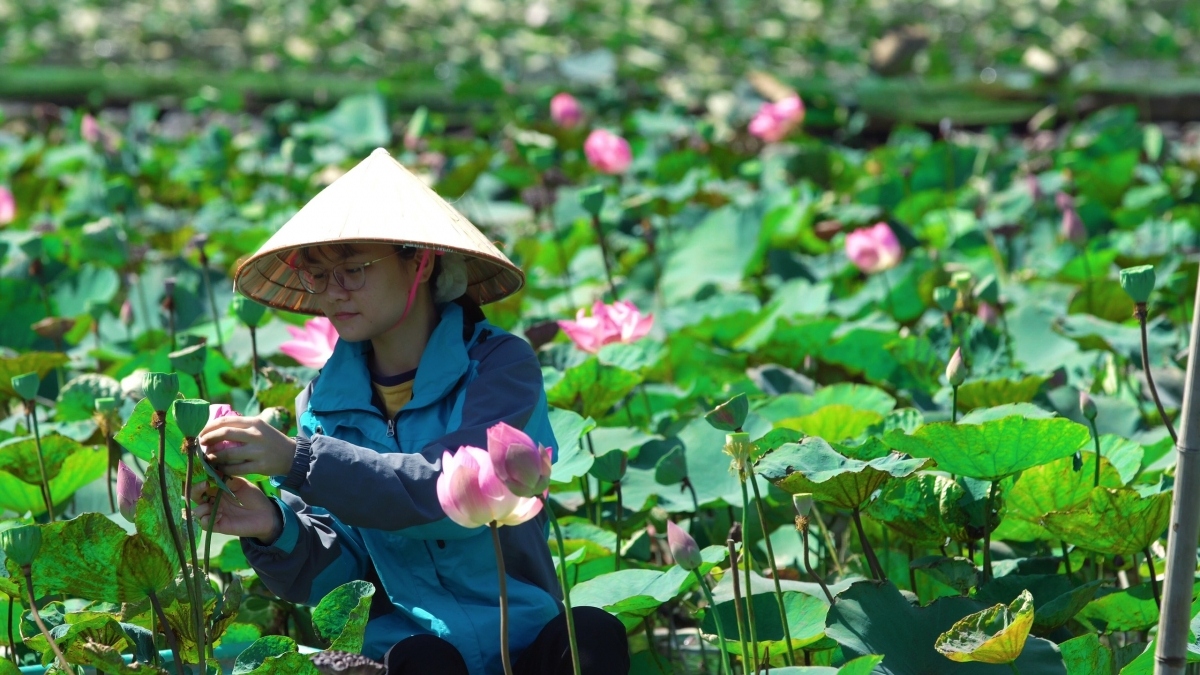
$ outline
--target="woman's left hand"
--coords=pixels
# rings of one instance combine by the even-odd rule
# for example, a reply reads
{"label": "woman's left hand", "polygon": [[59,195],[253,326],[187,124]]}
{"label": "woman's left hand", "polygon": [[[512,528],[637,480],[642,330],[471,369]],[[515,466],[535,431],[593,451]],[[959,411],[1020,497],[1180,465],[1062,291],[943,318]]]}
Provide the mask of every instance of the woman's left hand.
{"label": "woman's left hand", "polygon": [[[197,439],[206,449],[208,460],[227,474],[237,475],[258,474],[271,476],[285,475],[290,471],[296,451],[296,442],[259,417],[247,416],[225,416],[208,422]],[[239,442],[241,446],[230,446]]]}

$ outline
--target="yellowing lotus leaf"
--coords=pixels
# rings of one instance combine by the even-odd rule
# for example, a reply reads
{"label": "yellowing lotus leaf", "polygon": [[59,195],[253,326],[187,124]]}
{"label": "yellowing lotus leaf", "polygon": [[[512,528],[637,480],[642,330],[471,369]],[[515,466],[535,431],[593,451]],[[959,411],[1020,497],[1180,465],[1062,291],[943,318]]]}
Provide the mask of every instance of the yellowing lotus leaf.
{"label": "yellowing lotus leaf", "polygon": [[935,649],[948,658],[957,662],[979,662],[993,664],[1006,664],[1015,661],[1023,650],[1034,620],[1034,607],[1032,595],[1026,589],[1009,605],[998,604],[990,608],[964,617],[939,637],[935,644]]}

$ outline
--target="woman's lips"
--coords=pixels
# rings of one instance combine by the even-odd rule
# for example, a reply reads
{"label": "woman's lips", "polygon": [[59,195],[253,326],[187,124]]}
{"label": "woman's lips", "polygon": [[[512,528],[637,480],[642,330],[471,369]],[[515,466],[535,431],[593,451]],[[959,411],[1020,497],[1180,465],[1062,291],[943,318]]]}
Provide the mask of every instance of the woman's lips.
{"label": "woman's lips", "polygon": [[334,315],[334,318],[341,320],[347,319],[357,315],[357,313],[343,312],[339,312]]}

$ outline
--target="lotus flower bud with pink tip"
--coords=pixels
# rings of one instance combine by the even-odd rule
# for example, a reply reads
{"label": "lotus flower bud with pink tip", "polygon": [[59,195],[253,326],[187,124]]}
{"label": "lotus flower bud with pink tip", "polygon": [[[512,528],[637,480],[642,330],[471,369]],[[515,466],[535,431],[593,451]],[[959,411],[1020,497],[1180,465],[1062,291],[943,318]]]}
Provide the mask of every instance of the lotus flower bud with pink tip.
{"label": "lotus flower bud with pink tip", "polygon": [[505,423],[500,422],[487,430],[488,452],[497,476],[510,491],[519,497],[535,497],[546,492],[549,486],[552,463],[552,450],[534,442],[526,433]]}
{"label": "lotus flower bud with pink tip", "polygon": [[845,248],[847,256],[853,264],[866,274],[873,274],[896,266],[903,257],[903,249],[891,228],[883,221],[871,227],[856,230],[846,235]]}
{"label": "lotus flower bud with pink tip", "polygon": [[677,564],[684,569],[690,571],[697,569],[703,562],[700,550],[694,538],[673,522],[668,520],[667,525],[667,536],[669,548]]}
{"label": "lotus flower bud with pink tip", "polygon": [[280,346],[280,351],[294,359],[302,365],[315,369],[321,369],[332,354],[338,339],[338,334],[328,317],[317,317],[306,322],[303,329],[292,326],[286,326],[293,339]]}
{"label": "lotus flower bud with pink tip", "polygon": [[80,129],[81,136],[87,143],[96,143],[100,138],[100,129],[97,120],[90,114],[85,114],[81,120]]}
{"label": "lotus flower bud with pink tip", "polygon": [[980,302],[976,314],[977,317],[986,324],[991,325],[996,323],[999,318],[999,314],[996,307],[986,302]]}
{"label": "lotus flower bud with pink tip", "polygon": [[437,480],[436,489],[440,505],[447,516],[454,522],[464,527],[471,528],[486,526],[495,521],[498,525],[516,525],[535,517],[542,507],[542,502],[537,498],[517,496],[507,489],[495,471],[493,463],[487,451],[470,446],[461,446],[456,453],[444,452],[442,459],[442,471]]}
{"label": "lotus flower bud with pink tip", "polygon": [[957,348],[948,363],[946,370],[946,375],[947,379],[952,386],[957,387],[961,385],[966,379],[967,371],[962,357],[961,348]]}
{"label": "lotus flower bud with pink tip", "polygon": [[134,522],[137,502],[142,492],[143,482],[124,462],[119,462],[116,491],[119,511],[124,518],[130,522]]}
{"label": "lotus flower bud with pink tip", "polygon": [[0,225],[5,225],[10,223],[15,219],[17,210],[14,195],[8,187],[0,185]]}
{"label": "lotus flower bud with pink tip", "polygon": [[577,99],[567,92],[561,92],[553,97],[550,102],[550,113],[552,121],[559,126],[565,128],[573,128],[581,122],[583,116],[582,108]]}
{"label": "lotus flower bud with pink tip", "polygon": [[1076,245],[1081,245],[1086,243],[1088,234],[1085,225],[1075,209],[1073,207],[1063,210],[1062,214],[1061,235],[1064,240]]}
{"label": "lotus flower bud with pink tip", "polygon": [[629,167],[632,162],[632,154],[630,146],[627,140],[620,136],[604,129],[596,129],[590,133],[584,144],[584,152],[590,164],[600,172],[608,174],[617,174],[624,173]]}

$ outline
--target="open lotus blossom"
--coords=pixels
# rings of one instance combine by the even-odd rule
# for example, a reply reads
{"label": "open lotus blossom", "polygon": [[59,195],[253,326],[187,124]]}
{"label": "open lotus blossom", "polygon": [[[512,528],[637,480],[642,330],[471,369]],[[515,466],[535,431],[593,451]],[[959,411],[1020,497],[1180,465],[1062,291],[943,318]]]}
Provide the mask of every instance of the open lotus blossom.
{"label": "open lotus blossom", "polygon": [[618,301],[609,306],[597,300],[593,305],[591,317],[586,316],[583,309],[578,310],[575,321],[561,320],[557,323],[580,350],[596,354],[603,345],[616,342],[630,344],[642,338],[651,330],[654,319],[652,314],[643,315],[631,301]]}
{"label": "open lotus blossom", "polygon": [[[241,416],[238,412],[233,410],[231,406],[227,404],[210,404],[209,413],[209,422],[216,419],[227,416]],[[221,441],[211,446],[201,446],[206,454],[211,454],[231,448],[240,447],[243,443],[232,441]]]}
{"label": "open lotus blossom", "polygon": [[804,120],[805,108],[802,101],[798,95],[793,95],[776,102],[764,103],[749,124],[748,129],[751,134],[768,142],[776,142],[781,140]]}
{"label": "open lotus blossom", "polygon": [[703,561],[697,542],[685,531],[673,522],[668,519],[667,524],[667,532],[668,546],[677,564],[684,569],[689,571],[699,568]]}
{"label": "open lotus blossom", "polygon": [[101,134],[99,125],[95,117],[89,114],[85,114],[81,119],[80,130],[81,137],[88,143],[95,143],[100,140]]}
{"label": "open lotus blossom", "polygon": [[0,185],[0,225],[5,225],[12,222],[16,216],[16,204],[14,195],[8,187]]}
{"label": "open lotus blossom", "polygon": [[118,509],[122,516],[131,523],[135,520],[136,506],[142,492],[143,482],[124,462],[119,462],[118,466],[116,491],[117,495]]}
{"label": "open lotus blossom", "polygon": [[871,227],[859,229],[848,234],[845,241],[845,251],[849,260],[864,273],[873,274],[893,267],[898,264],[903,257],[903,249],[891,228],[883,221]]}
{"label": "open lotus blossom", "polygon": [[451,520],[464,527],[472,528],[486,526],[494,521],[499,525],[516,525],[535,517],[542,509],[542,501],[533,497],[519,497],[511,492],[500,479],[486,450],[470,446],[461,446],[456,453],[444,452],[442,459],[442,471],[437,480],[436,489],[440,505]]}
{"label": "open lotus blossom", "polygon": [[293,339],[280,346],[280,351],[294,359],[302,365],[316,369],[321,369],[332,354],[338,338],[337,331],[327,317],[317,317],[306,322],[303,328],[286,326]]}
{"label": "open lotus blossom", "polygon": [[562,92],[553,96],[550,102],[550,113],[552,121],[559,126],[566,128],[576,127],[582,119],[582,108],[577,99],[567,92]]}
{"label": "open lotus blossom", "polygon": [[552,450],[534,442],[529,436],[522,431],[505,423],[500,422],[487,430],[488,452],[494,469],[498,477],[509,490],[519,497],[535,497],[543,493],[548,489],[552,467]]}
{"label": "open lotus blossom", "polygon": [[584,144],[584,152],[590,164],[600,172],[610,174],[619,174],[625,172],[632,162],[632,153],[628,141],[622,137],[604,129],[596,129],[590,133]]}

